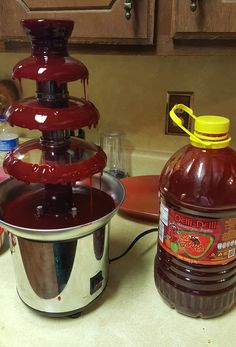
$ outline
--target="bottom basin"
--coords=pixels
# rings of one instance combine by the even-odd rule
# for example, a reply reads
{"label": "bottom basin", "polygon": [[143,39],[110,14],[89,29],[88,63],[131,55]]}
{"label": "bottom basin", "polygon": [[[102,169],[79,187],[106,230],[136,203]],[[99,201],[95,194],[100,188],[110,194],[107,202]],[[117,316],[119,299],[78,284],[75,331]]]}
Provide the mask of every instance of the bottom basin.
{"label": "bottom basin", "polygon": [[[8,223],[4,220],[5,206],[10,202],[18,201],[12,210],[12,214],[17,213],[21,206],[20,199],[26,195],[32,196],[45,187],[34,183],[29,185],[10,179],[1,183],[0,218],[0,223],[8,233],[11,252],[15,271],[17,291],[21,299],[26,305],[39,312],[51,316],[72,316],[80,312],[93,302],[103,291],[107,284],[109,268],[109,221],[117,211],[124,198],[124,189],[120,181],[108,174],[94,175],[89,185],[79,184],[73,187],[73,193],[78,194],[93,187],[96,191],[100,191],[114,201],[112,210],[106,212],[98,218],[84,224],[61,228],[56,228],[52,222],[53,229],[40,229],[36,223],[36,228],[24,227]],[[23,208],[22,213],[30,219],[30,206]],[[101,206],[103,201],[98,201]],[[31,199],[33,205],[35,199]]]}
{"label": "bottom basin", "polygon": [[[5,181],[0,184],[1,193],[0,202],[0,224],[7,230],[17,236],[32,240],[45,241],[59,241],[68,240],[85,236],[91,233],[107,223],[118,210],[123,200],[125,195],[123,186],[119,180],[108,174],[105,173],[96,175],[87,181],[76,185],[72,188],[74,196],[78,196],[91,189],[96,192],[108,197],[114,201],[112,208],[104,209],[103,199],[97,198],[97,212],[101,206],[100,213],[95,213],[92,218],[86,218],[89,207],[84,206],[83,202],[77,207],[85,209],[79,221],[75,218],[70,218],[71,223],[67,226],[68,219],[63,223],[63,216],[53,216],[51,221],[51,216],[47,221],[46,226],[34,220],[30,226],[30,220],[32,216],[31,211],[30,201],[34,204],[34,197],[40,196],[40,192],[44,190],[44,186],[40,184],[32,184],[28,185],[24,183],[11,179]],[[25,214],[24,222],[29,224],[21,226],[14,217],[14,213],[18,214],[20,222],[21,216],[20,210],[21,204],[21,200],[24,200],[24,196],[30,197],[28,204],[21,214]],[[13,222],[9,222],[5,217],[6,210],[9,205]],[[52,224],[49,229],[47,223]],[[92,202],[93,205],[93,194],[91,194]]]}

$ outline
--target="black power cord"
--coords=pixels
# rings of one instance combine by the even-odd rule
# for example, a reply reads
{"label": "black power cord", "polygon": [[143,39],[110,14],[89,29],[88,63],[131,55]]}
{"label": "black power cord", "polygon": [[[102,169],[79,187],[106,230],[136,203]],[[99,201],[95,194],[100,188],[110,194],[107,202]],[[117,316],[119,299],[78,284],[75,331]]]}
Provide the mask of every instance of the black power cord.
{"label": "black power cord", "polygon": [[131,250],[138,240],[142,238],[144,236],[153,232],[159,231],[158,230],[158,228],[154,228],[147,230],[141,233],[136,237],[125,251],[120,255],[116,257],[109,259],[109,263],[111,263],[119,259],[125,255]]}

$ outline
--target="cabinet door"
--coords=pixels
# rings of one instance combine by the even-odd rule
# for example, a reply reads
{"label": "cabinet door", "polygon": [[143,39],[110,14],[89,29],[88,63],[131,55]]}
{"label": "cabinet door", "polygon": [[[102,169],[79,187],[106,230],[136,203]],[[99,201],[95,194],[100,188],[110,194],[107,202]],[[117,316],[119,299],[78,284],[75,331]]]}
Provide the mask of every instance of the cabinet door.
{"label": "cabinet door", "polygon": [[154,36],[154,28],[155,0],[133,0],[133,5],[131,19],[127,20],[125,16],[124,3],[125,0],[0,0],[0,36],[2,43],[3,49],[10,48],[15,43],[17,46],[27,40],[20,25],[20,20],[27,18],[43,18],[72,19],[75,23],[75,25],[71,40],[72,43],[82,42],[85,43],[101,43],[124,44],[152,44]]}
{"label": "cabinet door", "polygon": [[175,42],[184,41],[206,41],[214,43],[215,42],[235,40],[236,36],[236,0],[197,0],[197,9],[194,13],[190,9],[191,0],[187,0],[181,1],[177,0],[173,0],[172,15],[172,37]]}

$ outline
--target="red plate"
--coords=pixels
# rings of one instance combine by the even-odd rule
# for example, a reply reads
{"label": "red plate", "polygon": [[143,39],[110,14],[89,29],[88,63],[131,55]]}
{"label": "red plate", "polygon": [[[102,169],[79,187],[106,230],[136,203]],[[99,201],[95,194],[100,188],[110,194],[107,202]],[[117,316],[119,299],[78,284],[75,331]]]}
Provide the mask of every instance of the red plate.
{"label": "red plate", "polygon": [[120,209],[121,211],[130,215],[137,218],[150,221],[157,221],[159,216],[159,199],[158,195],[159,185],[159,176],[155,175],[148,175],[144,176],[136,176],[120,179],[124,186],[126,193],[125,199]]}

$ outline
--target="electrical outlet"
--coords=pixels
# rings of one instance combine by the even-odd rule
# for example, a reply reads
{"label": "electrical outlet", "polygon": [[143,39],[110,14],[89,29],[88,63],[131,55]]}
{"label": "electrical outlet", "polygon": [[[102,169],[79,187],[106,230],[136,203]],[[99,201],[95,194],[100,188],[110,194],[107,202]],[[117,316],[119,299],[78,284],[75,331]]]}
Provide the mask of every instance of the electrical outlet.
{"label": "electrical outlet", "polygon": [[[166,113],[165,132],[166,134],[183,135],[187,135],[184,131],[175,124],[169,115],[170,110],[172,109],[174,105],[179,104],[183,104],[191,108],[192,108],[193,101],[193,97],[194,93],[192,92],[167,92],[167,98]],[[183,126],[187,128],[189,130],[191,130],[191,122],[192,118],[185,112],[181,110],[177,114],[182,120],[182,122]]]}

